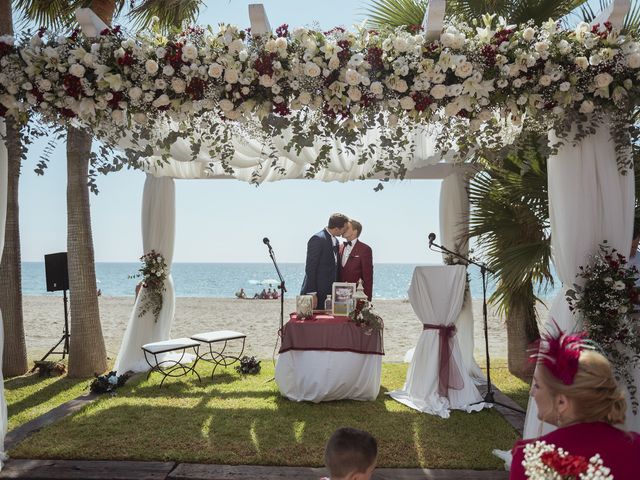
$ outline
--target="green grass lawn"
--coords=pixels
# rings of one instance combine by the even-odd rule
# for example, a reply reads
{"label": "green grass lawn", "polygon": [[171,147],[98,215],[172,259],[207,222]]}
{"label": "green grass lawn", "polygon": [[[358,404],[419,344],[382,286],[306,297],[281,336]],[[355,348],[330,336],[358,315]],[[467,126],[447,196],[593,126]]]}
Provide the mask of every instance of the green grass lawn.
{"label": "green grass lawn", "polygon": [[[403,387],[407,364],[383,363],[381,393],[375,402],[340,401],[317,404],[291,402],[280,396],[273,378],[273,365],[264,360],[261,375],[242,377],[231,368],[216,374],[213,385],[208,375],[211,367],[204,365],[198,369],[203,377],[202,385],[192,376],[169,380],[159,389],[160,376],[156,374],[130,381],[116,396],[104,396],[75,414],[56,423],[29,437],[9,453],[14,458],[157,460],[225,464],[284,465],[317,466],[323,465],[323,448],[327,439],[336,428],[347,425],[368,430],[378,438],[380,448],[379,463],[380,467],[410,467],[500,469],[503,463],[491,455],[492,448],[509,449],[519,434],[496,412],[490,409],[475,413],[453,411],[449,420],[418,413],[389,398],[384,392]],[[48,397],[56,384],[64,393],[57,393],[55,402],[35,401],[39,394],[36,381],[27,382],[31,394],[26,392],[19,398],[19,387],[6,390],[10,405],[10,426],[18,424],[11,416],[21,417],[34,410],[28,404],[55,407],[63,395],[72,398],[89,382],[76,383],[63,379],[44,379],[40,385]],[[492,370],[495,383],[509,396],[522,398],[529,387],[509,376],[505,367],[498,362]]]}

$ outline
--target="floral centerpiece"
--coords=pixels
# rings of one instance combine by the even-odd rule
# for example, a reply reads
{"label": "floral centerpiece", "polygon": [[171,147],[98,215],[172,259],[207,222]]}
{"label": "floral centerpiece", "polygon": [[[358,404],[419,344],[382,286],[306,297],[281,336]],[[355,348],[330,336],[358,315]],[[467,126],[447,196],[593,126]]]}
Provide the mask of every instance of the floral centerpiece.
{"label": "floral centerpiece", "polygon": [[375,330],[375,332],[383,330],[384,324],[382,319],[373,308],[370,302],[366,300],[357,300],[354,309],[349,314],[350,321],[355,323],[364,329],[364,334],[371,335]]}
{"label": "floral centerpiece", "polygon": [[124,385],[131,375],[128,372],[118,376],[116,371],[112,371],[108,373],[109,374],[96,376],[90,385],[90,391],[93,393],[113,393],[114,390]]}
{"label": "floral centerpiece", "polygon": [[138,273],[129,278],[135,278],[142,277],[141,284],[141,294],[139,316],[140,317],[144,316],[148,311],[152,312],[156,322],[163,305],[163,292],[166,290],[165,285],[169,270],[167,265],[162,255],[153,250],[139,258],[143,262]]}
{"label": "floral centerpiece", "polygon": [[533,480],[613,480],[614,478],[610,473],[610,469],[604,466],[598,453],[589,459],[576,455],[572,455],[560,448],[541,440],[525,445],[523,466],[528,479]]}
{"label": "floral centerpiece", "polygon": [[567,300],[572,311],[577,311],[583,316],[584,328],[589,338],[598,344],[612,363],[617,377],[625,382],[629,391],[634,414],[639,407],[632,372],[640,363],[640,330],[631,315],[640,303],[640,290],[636,285],[639,273],[635,266],[629,265],[626,258],[614,249],[610,249],[605,241],[597,254],[593,256],[591,264],[587,266],[580,266],[577,278],[582,281],[566,292]]}

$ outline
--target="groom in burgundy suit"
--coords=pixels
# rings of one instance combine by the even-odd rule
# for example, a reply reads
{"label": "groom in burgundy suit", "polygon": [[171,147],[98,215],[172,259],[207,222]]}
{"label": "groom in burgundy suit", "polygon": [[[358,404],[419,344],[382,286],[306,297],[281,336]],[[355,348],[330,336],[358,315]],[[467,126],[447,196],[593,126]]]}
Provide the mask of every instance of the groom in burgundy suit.
{"label": "groom in burgundy suit", "polygon": [[364,291],[370,301],[372,299],[373,279],[373,272],[372,249],[365,243],[359,241],[359,237],[362,231],[362,225],[358,222],[354,220],[349,220],[346,230],[342,235],[347,241],[340,245],[340,261],[339,278],[340,282],[357,283],[362,278]]}

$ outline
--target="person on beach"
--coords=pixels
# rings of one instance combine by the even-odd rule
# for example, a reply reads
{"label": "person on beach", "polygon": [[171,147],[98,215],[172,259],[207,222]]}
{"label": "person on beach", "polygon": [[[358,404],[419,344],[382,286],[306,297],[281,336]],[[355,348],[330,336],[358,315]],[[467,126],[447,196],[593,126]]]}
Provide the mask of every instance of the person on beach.
{"label": "person on beach", "polygon": [[325,464],[330,474],[330,479],[325,478],[321,480],[367,480],[371,478],[376,465],[377,451],[377,440],[367,432],[353,428],[344,427],[335,431],[330,438],[325,449]]}
{"label": "person on beach", "polygon": [[323,306],[327,295],[331,293],[332,285],[337,279],[339,259],[339,243],[336,237],[344,234],[349,218],[342,214],[336,213],[330,217],[326,228],[312,236],[308,241],[305,268],[305,275],[300,294],[310,294],[315,292],[317,296],[317,305]]}
{"label": "person on beach", "polygon": [[542,441],[562,449],[570,455],[582,457],[587,461],[598,453],[615,480],[629,480],[637,478],[640,471],[640,436],[634,432],[627,432],[615,427],[624,423],[626,410],[625,398],[618,386],[610,363],[602,354],[587,348],[581,335],[567,335],[559,331],[555,335],[549,334],[543,335],[539,353],[535,355],[537,365],[531,390],[531,394],[537,406],[539,419],[558,427],[555,431],[538,438],[518,441],[512,451],[513,457],[510,480],[524,480],[528,478],[523,463],[526,444]]}
{"label": "person on beach", "polygon": [[338,277],[340,282],[357,283],[362,278],[364,291],[370,302],[372,298],[373,280],[373,268],[372,251],[371,247],[358,239],[362,231],[362,227],[361,223],[352,219],[347,222],[347,227],[343,235],[346,241],[340,245],[340,259],[339,272]]}

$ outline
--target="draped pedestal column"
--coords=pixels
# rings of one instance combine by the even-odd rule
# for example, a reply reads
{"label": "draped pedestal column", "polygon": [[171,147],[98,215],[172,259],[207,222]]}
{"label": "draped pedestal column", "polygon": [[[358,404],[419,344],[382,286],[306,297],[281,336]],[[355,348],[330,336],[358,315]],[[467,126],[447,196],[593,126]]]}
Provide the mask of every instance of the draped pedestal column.
{"label": "draped pedestal column", "polygon": [[[623,255],[629,256],[632,237],[635,195],[633,170],[627,170],[624,176],[619,170],[616,161],[615,145],[611,137],[609,125],[603,123],[594,134],[585,138],[575,145],[569,141],[562,146],[556,154],[548,159],[548,184],[552,250],[554,263],[562,287],[551,304],[549,319],[554,319],[563,330],[571,331],[581,329],[581,320],[569,310],[564,292],[575,283],[579,266],[590,264],[590,256],[598,252],[599,246],[604,240]],[[535,437],[554,428],[550,426],[537,420],[537,410],[534,402],[530,400],[524,432],[524,438]],[[640,418],[627,411],[627,428],[637,431],[640,426]],[[550,143],[557,143],[555,136],[552,131],[549,136]]]}
{"label": "draped pedestal column", "polygon": [[[6,215],[7,207],[8,171],[8,153],[4,137],[6,133],[6,127],[4,119],[0,117],[0,257],[2,256],[5,240],[4,236],[5,232]],[[6,457],[4,450],[4,440],[6,435],[8,418],[7,407],[4,391],[4,381],[2,373],[2,364],[4,341],[4,331],[2,313],[0,309],[0,469]]]}
{"label": "draped pedestal column", "polygon": [[[468,240],[470,207],[467,189],[468,181],[465,173],[455,173],[443,178],[440,195],[440,230],[441,244],[463,256],[467,256],[469,252],[469,244]],[[464,365],[470,375],[476,383],[486,383],[484,376],[474,357],[474,325],[472,300],[470,292],[466,287],[462,309],[456,322],[459,328],[458,339]],[[447,258],[445,253],[442,258]]]}
{"label": "draped pedestal column", "polygon": [[116,361],[115,368],[119,374],[129,371],[144,371],[150,369],[144,358],[141,346],[147,343],[166,340],[170,338],[170,331],[175,311],[175,292],[171,273],[175,236],[175,187],[173,178],[167,177],[157,177],[147,174],[144,189],[142,207],[142,226],[143,248],[144,253],[148,253],[153,250],[162,255],[169,269],[165,285],[162,308],[156,320],[151,311],[147,311],[143,316],[139,316],[141,299],[146,295],[145,288],[141,289],[133,308]]}

